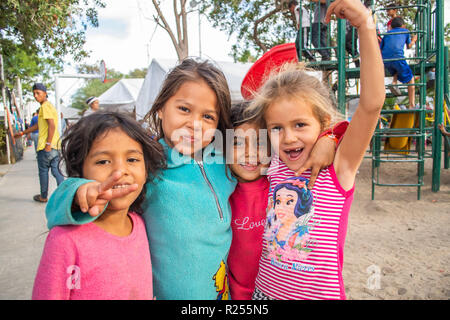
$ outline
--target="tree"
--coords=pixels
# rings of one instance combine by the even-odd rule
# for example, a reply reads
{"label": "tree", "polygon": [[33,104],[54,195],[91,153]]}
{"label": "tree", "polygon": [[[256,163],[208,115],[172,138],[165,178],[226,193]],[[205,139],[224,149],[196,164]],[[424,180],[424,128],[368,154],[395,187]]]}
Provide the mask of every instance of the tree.
{"label": "tree", "polygon": [[447,23],[445,27],[444,33],[445,41],[448,47],[449,45],[450,47],[450,23]]}
{"label": "tree", "polygon": [[145,78],[145,77],[147,74],[148,68],[144,68],[140,69],[135,69],[129,72],[129,74],[125,77],[130,78]]}
{"label": "tree", "polygon": [[[202,2],[202,11],[212,23],[214,27],[218,27],[230,36],[235,35],[237,42],[233,45],[231,54],[235,60],[238,60],[243,62],[255,60],[265,52],[274,46],[282,43],[293,42],[295,37],[296,31],[292,20],[292,16],[288,10],[288,6],[289,0],[251,0],[247,1],[237,0],[211,0]],[[404,18],[408,28],[412,29],[414,25],[414,18],[417,11],[415,8],[402,8],[398,10],[398,14]],[[394,2],[400,6],[411,5],[416,5],[416,0],[377,0],[375,4],[376,8],[384,8],[389,4]],[[387,21],[386,11],[378,11],[377,16],[382,21]],[[302,5],[309,4],[311,1],[303,0]],[[430,1],[433,4],[435,0]]]}
{"label": "tree", "polygon": [[232,46],[232,55],[235,60],[245,62],[249,60],[254,60],[275,45],[287,42],[294,37],[296,32],[288,6],[289,0],[258,0],[248,1],[226,0],[211,0],[202,4],[202,11],[208,18],[212,22],[214,27],[218,27],[229,35],[236,35],[237,43]]}
{"label": "tree", "polygon": [[64,57],[70,54],[77,62],[89,55],[83,48],[85,41],[85,31],[88,25],[98,27],[97,13],[96,8],[106,6],[101,0],[1,0],[0,5],[0,54],[3,55],[7,72],[7,80],[13,81],[18,75],[21,79],[25,79],[24,88],[29,89],[28,83],[41,74],[44,79],[52,71],[61,71]]}
{"label": "tree", "polygon": [[[417,10],[416,8],[398,8],[397,11],[397,15],[403,18],[408,29],[414,29],[414,23],[415,17]],[[396,1],[388,0],[376,0],[376,8],[386,8],[390,4],[394,3],[398,6],[412,6],[416,5],[416,0],[394,0]],[[387,11],[381,10],[377,12],[377,16],[386,22],[390,19],[387,15]],[[432,0],[430,5],[434,6],[435,0]]]}
{"label": "tree", "polygon": [[176,51],[179,60],[181,61],[189,55],[188,39],[188,35],[187,16],[190,11],[186,11],[186,0],[173,0],[173,4],[172,6],[173,12],[173,16],[175,19],[175,31],[173,30],[168,21],[166,16],[163,12],[161,8],[161,2],[157,0],[152,0],[153,5],[156,10],[157,14],[156,16],[153,16],[154,21],[162,28],[167,32],[169,36]]}

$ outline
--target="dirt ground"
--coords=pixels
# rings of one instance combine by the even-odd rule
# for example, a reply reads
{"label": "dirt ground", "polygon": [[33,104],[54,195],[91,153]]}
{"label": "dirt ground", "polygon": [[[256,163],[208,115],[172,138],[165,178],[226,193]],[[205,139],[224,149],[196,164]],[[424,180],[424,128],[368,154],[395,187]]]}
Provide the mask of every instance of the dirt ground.
{"label": "dirt ground", "polygon": [[[436,193],[431,191],[432,171],[432,159],[426,159],[424,183],[421,194],[421,200],[417,200],[417,187],[383,187],[379,186],[375,188],[375,201],[371,201],[371,159],[365,159],[360,168],[357,176],[355,197],[350,214],[344,256],[344,282],[348,299],[450,299],[450,169],[441,169],[441,190]],[[383,163],[380,170],[381,182],[413,183],[417,181],[417,164]]]}

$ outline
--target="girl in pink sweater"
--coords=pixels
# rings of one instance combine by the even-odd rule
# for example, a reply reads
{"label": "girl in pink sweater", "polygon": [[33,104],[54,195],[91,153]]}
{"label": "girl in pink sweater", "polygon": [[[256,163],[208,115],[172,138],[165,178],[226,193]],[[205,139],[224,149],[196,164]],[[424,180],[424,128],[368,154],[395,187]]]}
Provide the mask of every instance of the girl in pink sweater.
{"label": "girl in pink sweater", "polygon": [[148,176],[154,175],[164,164],[164,158],[161,146],[150,137],[135,120],[123,114],[112,112],[97,112],[87,117],[84,117],[67,131],[62,143],[62,152],[68,177],[80,177],[73,183],[85,183],[85,179],[99,181],[97,194],[87,195],[87,199],[96,199],[99,194],[105,202],[111,199],[103,214],[93,222],[81,225],[58,226],[51,229],[47,238],[33,288],[32,299],[70,300],[153,299],[151,264],[149,246],[144,223],[138,213],[145,194],[145,184]]}

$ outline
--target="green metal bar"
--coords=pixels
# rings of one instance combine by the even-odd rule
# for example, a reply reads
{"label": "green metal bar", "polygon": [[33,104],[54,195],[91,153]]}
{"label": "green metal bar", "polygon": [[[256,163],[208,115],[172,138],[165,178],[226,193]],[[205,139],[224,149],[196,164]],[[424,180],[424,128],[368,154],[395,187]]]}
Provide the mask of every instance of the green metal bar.
{"label": "green metal bar", "polygon": [[375,12],[384,11],[391,9],[396,9],[413,8],[417,8],[419,9],[426,8],[426,4],[416,4],[414,5],[401,5],[393,7],[387,8],[379,8],[375,10]]}
{"label": "green metal bar", "polygon": [[[410,159],[388,159],[390,160],[384,159],[378,159],[377,161],[382,163],[385,162],[390,162],[407,163],[413,163],[424,162],[424,160]],[[404,150],[403,151],[404,153]]]}
{"label": "green metal bar", "polygon": [[[426,83],[425,60],[420,60],[419,63],[420,72],[419,95],[419,104],[421,112],[419,118],[419,124],[420,136],[416,140],[416,145],[418,160],[420,160],[417,165],[417,173],[418,182],[419,186],[417,191],[418,193],[418,200],[420,200],[421,192],[421,185],[423,185],[424,167],[425,139],[426,141],[425,124],[425,118],[426,90]],[[416,55],[421,56],[426,54],[425,47],[424,34],[419,34],[419,38],[417,42],[416,49]],[[421,10],[417,12],[415,19],[419,29],[421,29],[424,27],[423,16],[423,11]],[[423,3],[424,0],[419,1]]]}
{"label": "green metal bar", "polygon": [[400,87],[417,86],[421,86],[426,85],[426,82],[415,82],[414,84],[410,84],[406,83],[405,84],[401,83],[397,84],[393,85],[395,84],[389,84],[385,86],[388,87]]}
{"label": "green metal bar", "polygon": [[409,34],[413,34],[415,33],[420,34],[424,34],[427,32],[424,30],[411,30],[410,31],[392,32],[382,33],[378,34],[381,36],[390,35]]}
{"label": "green metal bar", "polygon": [[436,57],[436,70],[435,93],[435,119],[433,135],[433,159],[432,182],[432,191],[436,192],[440,190],[441,150],[442,140],[442,136],[438,127],[438,124],[442,122],[442,118],[444,87],[444,73],[448,71],[446,69],[445,71],[444,56],[444,0],[436,0],[436,23],[435,28],[436,48],[437,52]]}
{"label": "green metal bar", "polygon": [[[381,186],[385,186],[390,187],[388,186],[395,187],[401,186],[406,187],[417,187],[422,185],[416,184],[394,184],[378,183],[377,181],[376,185]],[[418,200],[420,200],[419,198]]]}
{"label": "green metal bar", "polygon": [[[444,58],[445,71],[444,74],[444,96],[447,108],[448,111],[450,107],[449,90],[449,76],[448,74],[450,70],[449,69],[449,52],[448,47],[445,47]],[[449,152],[450,152],[449,147],[447,143],[445,143],[444,154],[444,167],[445,169],[449,169],[450,165],[450,161]],[[448,132],[448,127],[447,130]]]}
{"label": "green metal bar", "polygon": [[337,38],[337,42],[338,50],[337,54],[338,62],[338,109],[341,114],[345,114],[345,106],[346,98],[345,100],[346,90],[345,85],[346,87],[345,78],[346,80],[345,71],[346,73],[345,64],[345,19],[338,19]]}
{"label": "green metal bar", "polygon": [[379,120],[374,134],[372,138],[372,200],[374,200],[375,192],[375,186],[376,184],[374,180],[376,175],[376,180],[377,182],[379,177],[378,173],[379,169],[379,164],[378,160],[380,155],[380,148],[381,144],[380,141],[381,141],[379,136],[377,132],[380,128],[381,120]]}
{"label": "green metal bar", "polygon": [[[422,111],[418,109],[408,109],[406,110],[381,110],[381,114],[386,114],[409,113],[418,113]],[[433,113],[433,111],[431,110],[425,110],[426,113]]]}
{"label": "green metal bar", "polygon": [[401,61],[404,60],[406,61],[413,60],[425,60],[428,58],[426,57],[422,57],[418,56],[420,57],[407,57],[397,58],[383,59],[384,62]]}
{"label": "green metal bar", "polygon": [[426,42],[427,43],[426,47],[427,55],[430,55],[432,51],[431,50],[431,45],[432,31],[431,22],[432,24],[431,13],[431,1],[427,1],[427,5],[425,17],[426,17],[426,20],[427,32],[428,30]]}

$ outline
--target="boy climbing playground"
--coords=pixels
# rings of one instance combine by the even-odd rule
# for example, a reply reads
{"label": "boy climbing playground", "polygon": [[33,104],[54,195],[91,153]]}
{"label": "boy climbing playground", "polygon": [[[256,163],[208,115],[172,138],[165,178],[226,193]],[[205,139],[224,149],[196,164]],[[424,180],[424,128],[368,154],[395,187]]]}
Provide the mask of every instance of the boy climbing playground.
{"label": "boy climbing playground", "polygon": [[415,96],[414,77],[410,67],[405,60],[404,49],[405,43],[409,50],[414,45],[417,40],[417,34],[411,37],[409,31],[405,27],[405,23],[401,17],[396,17],[392,19],[391,28],[384,37],[381,42],[380,47],[385,67],[393,77],[392,85],[390,87],[391,92],[395,95],[399,96],[401,93],[397,86],[397,80],[404,84],[408,84],[409,110],[415,107]]}

